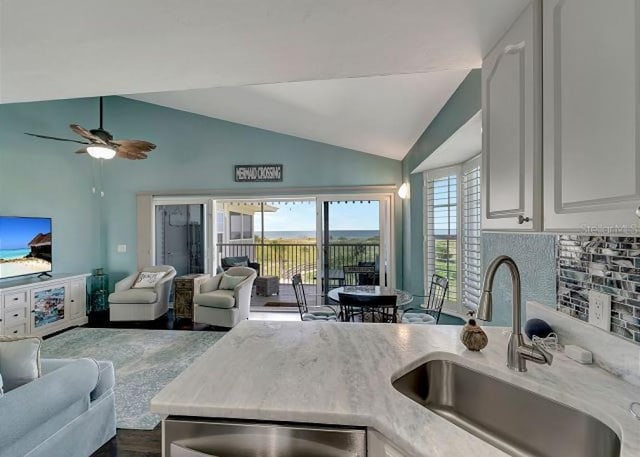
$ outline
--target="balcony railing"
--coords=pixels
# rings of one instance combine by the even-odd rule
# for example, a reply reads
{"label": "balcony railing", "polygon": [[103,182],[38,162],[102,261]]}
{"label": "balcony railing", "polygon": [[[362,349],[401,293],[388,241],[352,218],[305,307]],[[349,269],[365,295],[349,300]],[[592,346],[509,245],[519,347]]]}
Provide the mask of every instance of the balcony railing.
{"label": "balcony railing", "polygon": [[[267,243],[263,244],[257,243],[248,244],[238,243],[217,244],[219,258],[227,257],[246,256],[252,261],[260,263],[262,276],[278,276],[281,283],[290,283],[293,275],[300,273],[305,284],[315,284],[318,255],[316,243],[301,243],[291,244],[285,243],[271,244]],[[328,249],[329,269],[341,269],[345,266],[361,264],[361,262],[374,263],[378,261],[380,253],[380,245],[372,243],[341,243],[337,242],[329,244]]]}

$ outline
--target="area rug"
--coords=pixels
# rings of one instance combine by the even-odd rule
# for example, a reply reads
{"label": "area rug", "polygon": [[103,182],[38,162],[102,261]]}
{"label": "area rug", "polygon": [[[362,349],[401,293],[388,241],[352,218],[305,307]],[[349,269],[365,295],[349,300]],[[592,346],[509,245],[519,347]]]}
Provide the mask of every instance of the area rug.
{"label": "area rug", "polygon": [[42,358],[70,358],[89,357],[99,360],[111,360],[114,364],[116,376],[115,390],[116,400],[117,427],[124,429],[152,430],[163,417],[149,412],[149,402],[159,391],[182,372],[197,358],[227,332],[155,330],[76,328],[53,337],[44,341],[41,353]]}

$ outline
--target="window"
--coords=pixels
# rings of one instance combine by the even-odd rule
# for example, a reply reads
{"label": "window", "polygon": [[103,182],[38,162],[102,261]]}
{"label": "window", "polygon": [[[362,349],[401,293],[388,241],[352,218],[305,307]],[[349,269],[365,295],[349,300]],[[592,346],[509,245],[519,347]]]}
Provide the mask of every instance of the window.
{"label": "window", "polygon": [[216,214],[216,221],[217,239],[217,243],[221,245],[224,241],[224,228],[225,220],[224,211],[217,211]]}
{"label": "window", "polygon": [[253,215],[243,215],[242,218],[242,238],[245,239],[252,239],[253,237]]}
{"label": "window", "polygon": [[229,235],[230,240],[235,240],[242,239],[242,214],[234,212],[229,212],[229,222],[230,226]]}
{"label": "window", "polygon": [[458,174],[458,169],[446,169],[433,173],[428,171],[426,186],[427,214],[426,218],[427,236],[427,286],[433,274],[445,277],[449,280],[449,287],[445,299],[450,302],[457,302],[457,269],[458,262],[457,241],[457,216],[458,204],[457,200]]}
{"label": "window", "polygon": [[462,170],[462,188],[463,200],[462,223],[462,305],[469,310],[477,310],[479,303],[481,283],[481,267],[480,240],[481,232],[480,179],[480,159],[476,158],[464,164]]}
{"label": "window", "polygon": [[427,294],[432,275],[436,274],[449,279],[449,287],[445,300],[462,313],[464,308],[476,311],[479,299],[481,269],[480,260],[480,179],[479,157],[459,166],[427,171],[425,175],[425,261],[426,269],[425,288]]}
{"label": "window", "polygon": [[253,239],[253,216],[234,212],[229,212],[229,217],[230,231],[229,238],[232,240],[246,240]]}

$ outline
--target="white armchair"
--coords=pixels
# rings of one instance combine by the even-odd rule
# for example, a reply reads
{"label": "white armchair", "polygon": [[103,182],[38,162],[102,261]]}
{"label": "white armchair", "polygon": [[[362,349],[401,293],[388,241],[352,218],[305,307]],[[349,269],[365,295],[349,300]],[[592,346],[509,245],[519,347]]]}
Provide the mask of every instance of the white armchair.
{"label": "white armchair", "polygon": [[[200,293],[194,296],[194,322],[207,324],[222,327],[232,328],[241,321],[249,318],[249,311],[253,284],[257,274],[253,268],[245,267],[231,267],[225,272],[212,277],[200,286]],[[233,290],[219,289],[223,274],[245,277],[243,281],[236,285]]]}
{"label": "white armchair", "polygon": [[154,320],[167,313],[169,306],[170,291],[176,272],[173,266],[164,265],[146,267],[141,271],[148,272],[166,272],[161,280],[152,288],[132,288],[140,272],[130,275],[115,284],[115,291],[108,297],[110,312],[110,321],[145,321]]}

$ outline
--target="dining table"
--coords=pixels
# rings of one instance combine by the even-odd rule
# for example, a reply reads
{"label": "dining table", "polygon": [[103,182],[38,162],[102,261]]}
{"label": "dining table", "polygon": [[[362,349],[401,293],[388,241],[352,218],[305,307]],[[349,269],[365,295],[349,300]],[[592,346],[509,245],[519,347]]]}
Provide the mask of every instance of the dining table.
{"label": "dining table", "polygon": [[370,297],[388,295],[397,295],[397,306],[403,306],[409,304],[413,300],[413,296],[410,292],[399,289],[381,286],[364,286],[343,286],[332,289],[327,293],[328,298],[337,303],[340,301],[339,296],[340,293],[344,293],[366,297]]}

